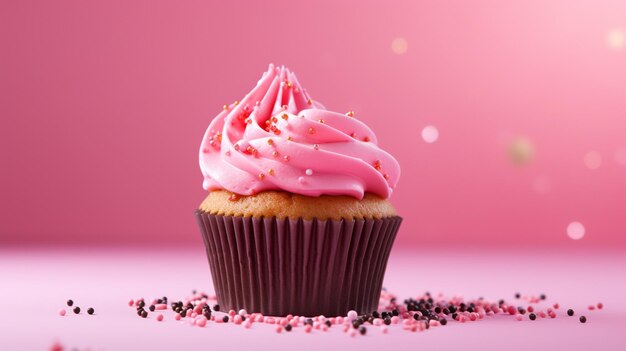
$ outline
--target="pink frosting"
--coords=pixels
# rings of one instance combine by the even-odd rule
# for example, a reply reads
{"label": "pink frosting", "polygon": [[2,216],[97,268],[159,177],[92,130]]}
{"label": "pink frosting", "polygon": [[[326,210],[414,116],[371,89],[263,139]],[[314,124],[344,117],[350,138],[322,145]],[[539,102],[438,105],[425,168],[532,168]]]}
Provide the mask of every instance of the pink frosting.
{"label": "pink frosting", "polygon": [[286,68],[270,65],[254,89],[239,102],[224,106],[224,110],[212,121],[203,138],[199,154],[200,167],[204,177],[203,187],[207,190],[224,189],[240,195],[251,195],[267,190],[281,190],[307,196],[334,195],[347,195],[362,199],[366,191],[386,198],[390,196],[397,183],[400,173],[399,165],[393,157],[378,147],[376,135],[362,122],[348,114],[342,114],[326,110],[321,104],[314,102],[300,85],[295,75]]}

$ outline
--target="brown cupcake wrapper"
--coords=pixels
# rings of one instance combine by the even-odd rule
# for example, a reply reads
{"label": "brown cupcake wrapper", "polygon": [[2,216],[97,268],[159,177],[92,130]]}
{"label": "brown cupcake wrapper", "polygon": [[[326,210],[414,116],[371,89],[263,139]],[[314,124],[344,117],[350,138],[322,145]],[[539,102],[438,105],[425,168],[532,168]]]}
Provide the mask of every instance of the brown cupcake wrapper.
{"label": "brown cupcake wrapper", "polygon": [[213,215],[197,210],[196,215],[205,245],[218,302],[223,310],[234,310],[245,309],[249,312],[259,312],[265,315],[282,316],[289,314],[304,316],[324,315],[329,316],[345,315],[350,309],[362,313],[369,313],[377,309],[388,257],[402,219],[398,216],[380,219],[332,220],[318,220],[263,218]]}

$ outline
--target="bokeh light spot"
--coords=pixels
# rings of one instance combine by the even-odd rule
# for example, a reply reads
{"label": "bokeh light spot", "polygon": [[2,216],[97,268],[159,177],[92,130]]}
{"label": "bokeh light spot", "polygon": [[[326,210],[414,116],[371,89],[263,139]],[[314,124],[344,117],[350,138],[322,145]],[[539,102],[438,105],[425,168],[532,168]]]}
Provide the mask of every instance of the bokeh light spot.
{"label": "bokeh light spot", "polygon": [[534,147],[532,143],[528,138],[518,137],[510,142],[507,151],[509,159],[515,164],[521,166],[529,164],[533,160],[534,156]]}
{"label": "bokeh light spot", "polygon": [[602,158],[600,154],[592,151],[585,154],[584,159],[584,163],[586,167],[592,170],[596,170],[597,169],[601,166],[602,162]]}
{"label": "bokeh light spot", "polygon": [[615,50],[619,50],[623,49],[626,45],[626,34],[623,30],[619,29],[613,29],[608,33],[607,38],[607,43],[610,48]]}
{"label": "bokeh light spot", "polygon": [[421,134],[423,139],[426,143],[433,143],[438,140],[439,136],[439,133],[437,128],[429,125],[429,126],[424,127]]}
{"label": "bokeh light spot", "polygon": [[579,240],[583,238],[586,232],[585,228],[582,223],[578,222],[571,222],[567,227],[567,234],[571,239],[575,240]]}
{"label": "bokeh light spot", "polygon": [[395,38],[394,38],[391,44],[392,51],[396,54],[400,55],[406,53],[406,52],[408,48],[408,44],[405,38],[399,37]]}

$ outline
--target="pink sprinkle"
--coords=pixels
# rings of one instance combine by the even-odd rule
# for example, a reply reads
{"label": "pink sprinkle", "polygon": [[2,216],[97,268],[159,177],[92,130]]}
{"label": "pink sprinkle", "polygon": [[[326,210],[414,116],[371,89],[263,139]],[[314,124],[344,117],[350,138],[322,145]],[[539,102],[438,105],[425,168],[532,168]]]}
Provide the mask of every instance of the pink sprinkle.
{"label": "pink sprinkle", "polygon": [[156,305],[157,303],[157,299],[152,299],[150,304],[152,305]]}
{"label": "pink sprinkle", "polygon": [[283,329],[283,328],[282,326],[278,326],[276,329],[277,334],[278,333],[281,333]]}
{"label": "pink sprinkle", "polygon": [[262,322],[260,323],[264,322],[265,317],[262,315],[260,315],[256,317],[256,321],[258,322]]}
{"label": "pink sprinkle", "polygon": [[475,321],[477,318],[476,314],[474,313],[470,313],[469,318],[471,321]]}
{"label": "pink sprinkle", "polygon": [[249,329],[252,325],[252,323],[250,319],[247,319],[244,323],[244,328]]}
{"label": "pink sprinkle", "polygon": [[198,316],[199,315],[195,312],[192,312],[190,316],[192,318],[194,318]]}
{"label": "pink sprinkle", "polygon": [[155,304],[155,309],[158,310],[165,310],[167,309],[167,305],[165,304],[157,304],[156,306]]}
{"label": "pink sprinkle", "polygon": [[265,322],[268,324],[273,324],[275,323],[275,319],[272,317],[267,317],[266,319],[265,317]]}
{"label": "pink sprinkle", "polygon": [[554,312],[549,312],[548,314],[550,318],[556,318],[556,313]]}
{"label": "pink sprinkle", "polygon": [[353,330],[352,328],[349,332],[350,337],[355,337],[357,333],[356,329],[353,328]]}
{"label": "pink sprinkle", "polygon": [[133,303],[135,303],[133,299],[130,299],[128,303],[128,306],[131,307],[135,304]]}
{"label": "pink sprinkle", "polygon": [[558,303],[555,303],[553,306],[554,309],[559,309],[559,307],[560,307]]}
{"label": "pink sprinkle", "polygon": [[164,317],[162,314],[158,314],[156,318],[156,320],[160,322],[161,321],[163,321]]}
{"label": "pink sprinkle", "polygon": [[381,326],[383,324],[383,320],[380,318],[375,318],[373,321],[373,325],[377,326]]}
{"label": "pink sprinkle", "polygon": [[522,321],[523,319],[523,318],[521,314],[517,314],[515,317],[517,321]]}
{"label": "pink sprinkle", "polygon": [[322,324],[321,329],[321,330],[325,332],[329,330],[329,328],[326,324]]}
{"label": "pink sprinkle", "polygon": [[234,322],[236,325],[240,325],[242,322],[242,317],[239,315],[235,315],[234,318]]}
{"label": "pink sprinkle", "polygon": [[545,312],[542,311],[538,313],[539,317],[543,318],[547,318],[545,317],[547,316]]}
{"label": "pink sprinkle", "polygon": [[180,314],[176,313],[174,317],[175,320],[180,321],[182,317],[181,316]]}
{"label": "pink sprinkle", "polygon": [[589,305],[588,308],[588,310],[595,310],[595,306],[593,305]]}
{"label": "pink sprinkle", "polygon": [[603,303],[599,302],[598,304],[597,302],[597,308],[599,309],[603,309]]}
{"label": "pink sprinkle", "polygon": [[304,329],[305,333],[311,333],[312,329],[312,326],[307,324]]}
{"label": "pink sprinkle", "polygon": [[203,316],[195,321],[195,325],[197,325],[199,327],[205,327],[207,323],[207,319]]}
{"label": "pink sprinkle", "polygon": [[346,324],[347,325],[344,325],[343,329],[342,329],[344,333],[348,332],[350,328],[350,326]]}
{"label": "pink sprinkle", "polygon": [[510,315],[514,315],[517,314],[517,311],[515,307],[513,306],[508,306],[507,311]]}
{"label": "pink sprinkle", "polygon": [[433,327],[439,326],[441,324],[436,320],[431,320],[429,323],[430,326]]}
{"label": "pink sprinkle", "polygon": [[237,313],[241,316],[246,316],[248,314],[246,310],[244,309],[242,309]]}
{"label": "pink sprinkle", "polygon": [[394,324],[398,324],[400,322],[400,318],[398,316],[394,316],[391,318],[391,322]]}
{"label": "pink sprinkle", "polygon": [[344,318],[340,316],[338,317],[336,317],[335,322],[335,324],[343,324],[344,322]]}
{"label": "pink sprinkle", "polygon": [[534,312],[534,308],[532,306],[528,306],[527,311],[530,313]]}
{"label": "pink sprinkle", "polygon": [[231,309],[230,311],[229,309],[228,315],[232,317],[236,315],[237,314],[236,311],[235,311]]}
{"label": "pink sprinkle", "polygon": [[66,310],[62,308],[58,310],[58,315],[61,316],[65,316],[66,314]]}
{"label": "pink sprinkle", "polygon": [[385,325],[384,324],[381,328],[381,332],[384,334],[387,334],[388,332],[388,327]]}

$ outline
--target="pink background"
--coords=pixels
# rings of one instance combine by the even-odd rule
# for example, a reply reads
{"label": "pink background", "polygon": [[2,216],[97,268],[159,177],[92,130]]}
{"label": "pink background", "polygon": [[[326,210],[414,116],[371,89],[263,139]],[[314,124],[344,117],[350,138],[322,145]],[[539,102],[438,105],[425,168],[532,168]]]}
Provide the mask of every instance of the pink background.
{"label": "pink background", "polygon": [[[404,171],[392,200],[405,220],[397,245],[499,245],[624,246],[626,239],[626,21],[625,1],[410,1],[378,3],[325,1],[312,3],[270,2],[36,1],[2,1],[0,9],[0,245],[17,244],[143,244],[150,245],[201,244],[192,212],[204,196],[196,153],[206,127],[223,104],[239,99],[250,90],[269,62],[288,65],[315,99],[338,111],[353,110],[376,131],[382,147],[397,157]],[[514,166],[507,157],[507,146],[518,137],[526,137],[536,150],[530,163]],[[574,220],[586,226],[586,236],[577,242],[568,238],[565,227]],[[437,127],[441,137],[433,144],[422,141],[421,130],[429,124]],[[405,54],[394,53],[391,42],[401,36],[409,45]],[[601,162],[597,169],[589,169],[584,156],[591,151]]]}

